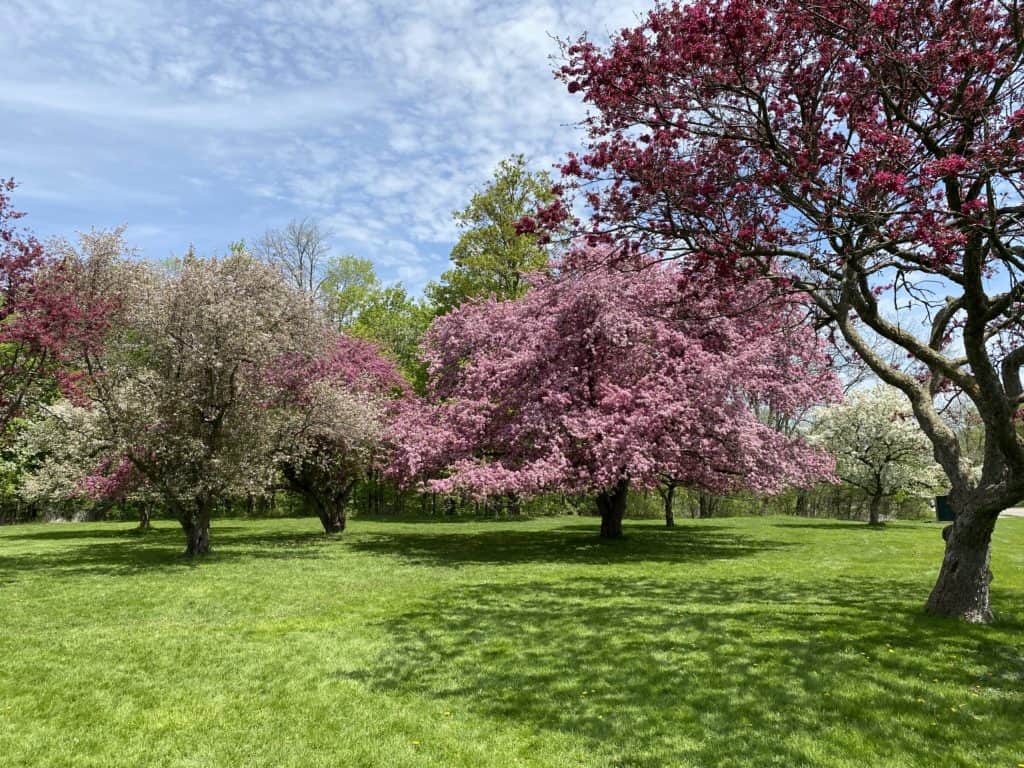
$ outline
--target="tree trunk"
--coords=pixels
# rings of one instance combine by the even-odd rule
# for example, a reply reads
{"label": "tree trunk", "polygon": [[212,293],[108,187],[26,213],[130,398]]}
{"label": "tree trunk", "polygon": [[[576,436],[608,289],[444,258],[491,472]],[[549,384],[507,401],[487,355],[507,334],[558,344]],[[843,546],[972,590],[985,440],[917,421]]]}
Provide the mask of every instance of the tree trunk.
{"label": "tree trunk", "polygon": [[356,486],[354,481],[347,485],[335,489],[335,493],[331,495],[326,499],[316,499],[316,506],[319,511],[319,517],[324,526],[324,534],[340,534],[348,523],[348,498],[352,493],[352,488]]}
{"label": "tree trunk", "polygon": [[698,495],[699,499],[698,510],[697,516],[702,519],[710,518],[714,516],[717,511],[718,503],[718,499],[706,491],[700,491]]}
{"label": "tree trunk", "polygon": [[675,525],[673,504],[675,487],[674,485],[667,485],[662,496],[663,500],[665,521],[666,527],[671,528]]}
{"label": "tree trunk", "polygon": [[808,493],[806,489],[798,489],[796,493],[795,511],[794,514],[800,517],[808,517]]}
{"label": "tree trunk", "polygon": [[207,554],[210,550],[210,509],[208,503],[200,502],[195,509],[180,520],[186,535],[186,548],[183,554],[188,557],[193,557]]}
{"label": "tree trunk", "polygon": [[869,510],[869,525],[874,526],[878,526],[882,525],[881,518],[881,510],[884,500],[882,495],[874,495],[871,499]]}
{"label": "tree trunk", "polygon": [[954,523],[943,530],[943,537],[946,542],[945,554],[937,581],[925,606],[926,612],[939,616],[961,619],[969,623],[989,623],[993,618],[990,603],[990,585],[992,574],[989,568],[990,562],[991,536],[995,525],[996,517],[961,508],[954,502],[956,517]]}
{"label": "tree trunk", "polygon": [[628,488],[628,480],[622,480],[611,490],[600,493],[597,497],[597,506],[602,518],[601,522],[600,537],[609,539],[622,537],[622,521],[625,511]]}
{"label": "tree trunk", "polygon": [[347,523],[347,512],[344,504],[338,505],[331,504],[321,506],[319,513],[319,517],[326,534],[340,534],[345,530]]}
{"label": "tree trunk", "polygon": [[341,534],[347,526],[347,504],[355,485],[354,481],[344,486],[335,486],[331,492],[319,493],[313,488],[307,488],[305,492],[308,503],[314,507],[323,526],[326,534]]}
{"label": "tree trunk", "polygon": [[141,507],[138,529],[143,531],[151,529],[151,511],[147,504],[143,504]]}

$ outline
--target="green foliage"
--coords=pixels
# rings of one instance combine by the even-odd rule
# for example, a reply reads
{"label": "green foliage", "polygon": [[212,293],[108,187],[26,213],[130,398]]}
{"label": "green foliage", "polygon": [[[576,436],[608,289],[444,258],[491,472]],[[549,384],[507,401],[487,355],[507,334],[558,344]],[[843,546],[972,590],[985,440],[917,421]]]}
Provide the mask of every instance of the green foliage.
{"label": "green foliage", "polygon": [[515,155],[500,163],[491,182],[473,196],[466,208],[453,214],[461,234],[451,253],[453,267],[441,275],[439,282],[428,284],[425,293],[441,316],[467,300],[492,296],[502,299],[514,298],[523,294],[527,287],[522,275],[546,269],[549,255],[533,235],[518,235],[515,230],[515,222],[552,200],[551,181],[547,173],[530,171],[523,155]]}
{"label": "green foliage", "polygon": [[364,308],[371,297],[380,290],[380,283],[371,260],[350,255],[329,258],[321,287],[321,299],[328,315],[337,325],[342,327],[350,325]]}
{"label": "green foliage", "polygon": [[344,330],[355,336],[376,342],[383,353],[393,358],[402,372],[417,390],[422,391],[426,381],[426,370],[419,358],[419,342],[434,316],[431,307],[424,301],[412,298],[403,286],[399,284],[370,289],[365,296],[357,315]]}
{"label": "green foliage", "polygon": [[627,522],[623,541],[601,543],[592,520],[559,518],[519,522],[386,522],[355,519],[341,541],[324,538],[315,519],[215,521],[215,551],[197,566],[179,558],[177,523],[159,522],[143,537],[126,524],[26,525],[0,528],[0,567],[6,632],[0,632],[0,753],[4,767],[259,766],[282,768],[341,766],[519,768],[558,766],[718,766],[878,768],[917,766],[1013,766],[1021,761],[1024,661],[1018,644],[1024,624],[1024,519],[1000,520],[993,545],[994,601],[1004,611],[994,626],[980,627],[929,619],[917,605],[943,547],[934,524],[897,522],[881,532],[855,523],[771,517],[679,522],[671,532],[658,521]]}

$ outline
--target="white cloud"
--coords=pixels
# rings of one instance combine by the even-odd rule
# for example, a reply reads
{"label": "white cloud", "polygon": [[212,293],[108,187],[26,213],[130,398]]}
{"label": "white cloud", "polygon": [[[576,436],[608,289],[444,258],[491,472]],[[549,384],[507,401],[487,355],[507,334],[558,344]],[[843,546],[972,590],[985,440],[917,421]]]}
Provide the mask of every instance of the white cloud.
{"label": "white cloud", "polygon": [[[163,228],[151,224],[140,237],[161,255],[184,245],[164,240],[195,228],[219,246],[304,214],[318,215],[336,231],[338,246],[375,259],[387,279],[402,279],[417,287],[444,269],[444,255],[457,233],[449,216],[487,179],[499,159],[520,151],[545,170],[575,144],[572,127],[583,109],[551,75],[552,35],[566,39],[588,30],[594,37],[632,22],[648,2],[433,0],[308,0],[302,3],[243,0],[93,0],[7,0],[0,8],[0,108],[9,114],[0,177],[12,172],[39,189],[62,190],[67,201],[77,199],[76,216],[92,215],[99,226],[134,218],[152,223],[160,205],[177,220]],[[51,230],[61,230],[64,214],[55,207],[47,220]],[[139,190],[133,206],[117,190]]]}

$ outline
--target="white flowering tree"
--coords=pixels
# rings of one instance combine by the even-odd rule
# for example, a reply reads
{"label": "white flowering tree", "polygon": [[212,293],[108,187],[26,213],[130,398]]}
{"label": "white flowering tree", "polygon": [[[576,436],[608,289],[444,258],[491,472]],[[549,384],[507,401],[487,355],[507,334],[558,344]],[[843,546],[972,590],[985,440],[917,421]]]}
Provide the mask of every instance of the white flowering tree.
{"label": "white flowering tree", "polygon": [[819,416],[814,429],[814,437],[836,457],[836,475],[844,482],[862,491],[869,500],[870,524],[879,526],[883,507],[887,500],[900,495],[926,497],[944,489],[942,470],[932,458],[931,444],[915,420],[905,399],[899,391],[881,384],[873,389],[853,393],[842,403],[825,409]]}
{"label": "white flowering tree", "polygon": [[99,416],[101,430],[113,456],[122,456],[179,520],[185,532],[187,556],[203,554],[210,548],[210,518],[217,504],[229,498],[261,492],[271,484],[281,459],[279,433],[284,415],[271,406],[276,390],[271,373],[284,363],[317,355],[323,340],[323,323],[309,300],[285,283],[279,272],[238,249],[222,259],[201,259],[191,253],[168,270],[123,259],[124,248],[116,234],[84,238],[79,250],[69,249],[82,290],[106,291],[116,303],[110,330],[100,347],[83,348],[80,361],[81,389]]}
{"label": "white flowering tree", "polygon": [[105,428],[103,412],[99,409],[76,405],[67,400],[60,400],[42,407],[19,431],[15,447],[20,472],[18,494],[27,502],[58,508],[81,508],[83,504],[98,509],[121,501],[132,501],[138,505],[140,530],[149,528],[152,505],[158,498],[124,455],[118,454]]}

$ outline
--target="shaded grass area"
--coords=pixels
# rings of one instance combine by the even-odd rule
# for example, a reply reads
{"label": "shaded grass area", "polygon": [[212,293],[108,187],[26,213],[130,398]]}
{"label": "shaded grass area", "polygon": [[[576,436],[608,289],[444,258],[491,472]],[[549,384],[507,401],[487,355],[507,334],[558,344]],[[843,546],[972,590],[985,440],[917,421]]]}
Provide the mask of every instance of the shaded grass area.
{"label": "shaded grass area", "polygon": [[684,521],[672,531],[651,522],[627,522],[625,540],[601,543],[594,520],[556,518],[523,522],[414,523],[356,519],[340,539],[322,537],[317,520],[216,521],[213,555],[196,565],[180,558],[181,532],[167,524],[143,536],[120,524],[31,525],[0,529],[0,764],[15,766],[138,766],[1018,766],[1024,755],[1024,519],[1003,519],[996,530],[993,592],[999,621],[987,628],[931,620],[919,612],[941,558],[939,527],[905,522],[874,531],[861,524],[781,518]]}

